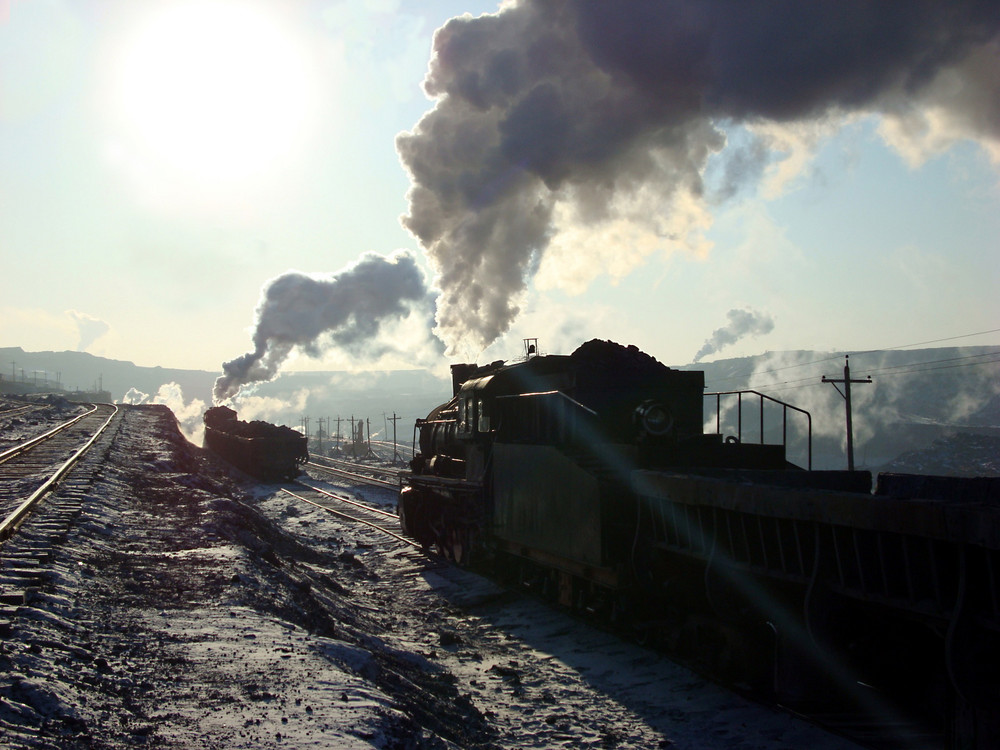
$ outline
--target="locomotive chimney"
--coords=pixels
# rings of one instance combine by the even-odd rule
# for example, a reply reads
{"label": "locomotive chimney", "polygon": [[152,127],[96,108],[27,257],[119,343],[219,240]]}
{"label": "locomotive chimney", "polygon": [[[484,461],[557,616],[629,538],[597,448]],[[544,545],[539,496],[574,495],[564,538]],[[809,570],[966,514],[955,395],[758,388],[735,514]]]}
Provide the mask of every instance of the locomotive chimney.
{"label": "locomotive chimney", "polygon": [[477,364],[453,364],[451,367],[453,386],[453,396],[457,394],[461,386],[472,374],[477,368]]}

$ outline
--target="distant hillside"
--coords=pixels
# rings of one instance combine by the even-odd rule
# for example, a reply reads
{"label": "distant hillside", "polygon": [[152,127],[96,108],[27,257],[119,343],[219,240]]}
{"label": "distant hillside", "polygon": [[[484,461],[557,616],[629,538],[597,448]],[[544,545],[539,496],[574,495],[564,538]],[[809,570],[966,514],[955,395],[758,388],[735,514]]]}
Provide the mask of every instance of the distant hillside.
{"label": "distant hillside", "polygon": [[[856,466],[878,470],[906,452],[929,448],[936,441],[962,434],[1000,436],[1000,347],[954,347],[915,350],[854,353],[850,359],[852,379],[872,378],[872,382],[852,386]],[[368,420],[374,437],[392,437],[394,413],[398,439],[410,439],[414,421],[451,396],[451,382],[422,370],[383,372],[292,372],[243,394],[237,406],[243,419],[265,419],[298,427],[307,416],[312,434],[323,420],[324,432],[336,432],[338,419],[345,435],[350,418]],[[845,468],[846,420],[844,398],[821,377],[843,378],[844,354],[796,350],[682,366],[705,371],[707,391],[756,390],[809,411],[813,417],[813,468]],[[77,352],[26,352],[19,348],[0,348],[0,362],[10,369],[3,376],[4,383],[14,379],[58,380],[66,390],[91,390],[102,387],[120,402],[131,392],[133,401],[145,395],[171,407],[189,436],[198,442],[202,412],[211,404],[211,391],[218,372],[147,367]],[[744,440],[759,440],[753,398],[744,402]],[[780,413],[767,412],[766,439],[780,426]],[[706,420],[714,420],[714,400],[706,400]],[[969,442],[947,442],[948,452]],[[807,457],[802,453],[789,458],[803,465]],[[735,432],[735,421],[722,429],[727,435]],[[733,420],[735,411],[724,406],[724,412]],[[995,464],[982,467],[984,472],[996,471]],[[799,427],[792,416],[792,435]],[[975,470],[963,465],[964,473]]]}
{"label": "distant hillside", "polygon": [[57,380],[65,391],[86,391],[107,390],[115,401],[121,401],[130,389],[135,388],[146,393],[155,393],[162,385],[173,382],[179,384],[187,397],[208,400],[217,374],[201,371],[138,366],[131,362],[98,357],[84,352],[26,352],[19,347],[0,348],[0,370],[4,370],[2,379],[8,384],[13,374],[15,380],[33,382],[46,379],[53,385]]}
{"label": "distant hillside", "polygon": [[890,472],[953,476],[1000,476],[1000,435],[986,435],[962,432],[936,439],[929,447],[905,452],[886,465],[882,469]]}

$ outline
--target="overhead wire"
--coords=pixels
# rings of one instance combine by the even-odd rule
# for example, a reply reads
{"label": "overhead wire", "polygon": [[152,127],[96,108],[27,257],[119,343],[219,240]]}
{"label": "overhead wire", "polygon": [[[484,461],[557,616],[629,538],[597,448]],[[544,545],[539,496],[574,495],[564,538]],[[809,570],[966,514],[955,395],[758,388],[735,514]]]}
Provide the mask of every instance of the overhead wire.
{"label": "overhead wire", "polygon": [[[879,375],[883,379],[906,375],[929,373],[936,371],[993,364],[1000,364],[1000,353],[992,353],[988,355],[973,355],[973,357],[986,356],[993,356],[993,359],[977,362],[964,362],[956,364],[939,364],[941,363],[954,362],[963,358],[951,358],[907,365],[901,365],[875,370],[859,370],[866,375]],[[809,387],[822,384],[814,377],[758,385],[754,388],[766,388],[770,391],[783,391]],[[939,365],[937,366],[923,366],[925,365]]]}
{"label": "overhead wire", "polygon": [[[989,330],[878,349],[848,352],[760,371],[749,371],[717,379],[714,383],[723,383],[744,378],[753,378],[792,369],[838,360],[845,355],[860,355],[891,351],[929,344],[1000,332],[999,328]],[[877,369],[859,368],[859,371],[869,374],[882,373],[901,368],[900,374],[920,371],[920,369],[903,370],[903,368],[917,368],[919,364],[931,364],[984,357],[1000,357],[999,352],[990,352],[983,354],[929,361],[924,363],[910,363]],[[763,386],[771,389],[788,390],[790,386],[799,383],[806,384],[798,387],[807,387],[814,384],[815,376],[767,384]],[[980,363],[972,363],[972,365],[985,364],[1000,361],[999,358]],[[967,365],[954,365],[951,367],[971,366]],[[950,369],[947,367],[925,369]]]}
{"label": "overhead wire", "polygon": [[932,365],[947,362],[955,362],[964,360],[979,359],[990,357],[985,363],[1000,361],[1000,352],[989,352],[980,354],[931,360],[922,362],[914,362],[888,366],[876,369],[867,369],[861,368],[864,372],[873,374],[880,373],[886,373],[893,370],[914,371],[914,368],[919,368],[924,365]]}
{"label": "overhead wire", "polygon": [[1000,332],[1000,328],[996,328],[988,330],[948,337],[932,340],[902,345],[875,350],[870,350],[862,352],[858,352],[859,354],[870,353],[880,351],[887,351],[908,348],[914,346],[921,346],[929,344],[966,338]]}

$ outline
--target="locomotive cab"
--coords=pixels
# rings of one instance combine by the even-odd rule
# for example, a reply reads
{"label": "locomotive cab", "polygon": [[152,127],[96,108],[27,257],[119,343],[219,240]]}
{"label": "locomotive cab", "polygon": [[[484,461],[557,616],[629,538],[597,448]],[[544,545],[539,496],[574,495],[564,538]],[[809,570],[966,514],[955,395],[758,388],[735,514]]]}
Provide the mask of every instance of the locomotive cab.
{"label": "locomotive cab", "polygon": [[419,452],[411,463],[411,470],[418,475],[430,475],[470,481],[482,481],[488,468],[491,450],[499,423],[496,402],[499,398],[535,389],[565,388],[568,384],[565,363],[567,356],[535,357],[527,361],[507,365],[501,361],[481,367],[467,364],[452,365],[454,396],[452,400],[431,412],[427,419],[417,419],[416,426],[419,436]]}

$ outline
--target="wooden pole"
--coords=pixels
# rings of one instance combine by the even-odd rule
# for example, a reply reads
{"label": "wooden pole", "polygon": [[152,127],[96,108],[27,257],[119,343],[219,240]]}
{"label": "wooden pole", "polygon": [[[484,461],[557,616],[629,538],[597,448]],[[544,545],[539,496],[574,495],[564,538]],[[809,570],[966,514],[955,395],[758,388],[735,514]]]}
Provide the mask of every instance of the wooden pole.
{"label": "wooden pole", "polygon": [[[853,471],[855,467],[854,462],[851,386],[852,383],[872,383],[871,376],[866,379],[852,379],[850,375],[849,356],[845,354],[844,379],[833,379],[823,376],[821,382],[832,383],[845,400],[846,420],[848,470]],[[836,384],[844,384],[844,391],[840,391]]]}

